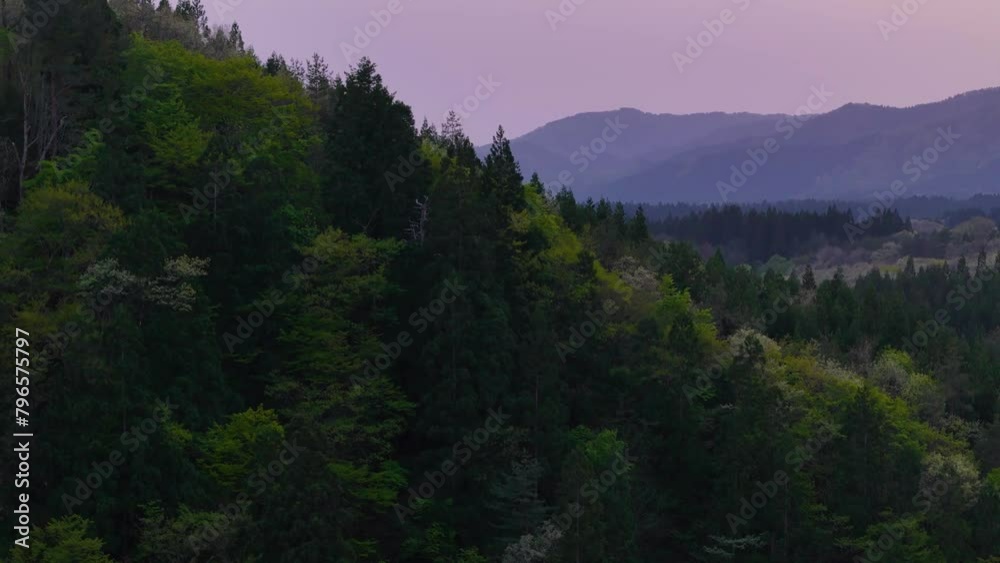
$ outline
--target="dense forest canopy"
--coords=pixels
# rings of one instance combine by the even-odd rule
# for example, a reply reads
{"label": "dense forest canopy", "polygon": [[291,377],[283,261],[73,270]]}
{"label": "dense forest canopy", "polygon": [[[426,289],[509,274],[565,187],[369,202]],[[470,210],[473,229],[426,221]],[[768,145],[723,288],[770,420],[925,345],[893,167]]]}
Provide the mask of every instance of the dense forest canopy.
{"label": "dense forest canopy", "polygon": [[[30,332],[32,449],[30,550],[13,544],[17,531],[5,525],[13,562],[508,562],[1000,562],[1000,259],[982,250],[974,260],[915,267],[818,281],[811,267],[761,273],[716,251],[707,261],[687,241],[656,241],[655,233],[746,240],[755,259],[782,253],[787,242],[843,229],[842,213],[783,215],[722,209],[656,223],[609,200],[577,202],[570,191],[555,193],[517,165],[502,127],[482,160],[457,119],[420,125],[367,58],[337,77],[319,55],[305,62],[255,55],[237,26],[209,28],[201,0],[76,0],[72,2],[0,0],[0,183],[4,210],[0,224],[0,320],[4,334]],[[894,212],[883,217],[890,232],[906,226]],[[4,476],[17,474],[14,457],[4,456]],[[20,490],[5,486],[6,507]]]}
{"label": "dense forest canopy", "polygon": [[876,209],[873,215],[858,219],[848,210],[843,211],[832,206],[822,213],[805,211],[780,211],[772,207],[762,211],[730,205],[722,207],[714,206],[682,216],[670,217],[650,223],[650,230],[654,236],[709,243],[716,246],[732,246],[730,254],[739,254],[745,261],[766,262],[774,254],[786,256],[802,254],[826,244],[840,244],[851,243],[862,236],[881,237],[912,229],[909,221],[902,219],[895,209]]}
{"label": "dense forest canopy", "polygon": [[[1000,195],[992,194],[981,194],[967,199],[951,198],[943,196],[915,196],[899,198],[888,202],[890,208],[902,217],[928,219],[950,219],[955,216],[977,214],[1000,215]],[[851,212],[854,219],[861,219],[872,213],[873,204],[879,200],[874,199],[868,201],[803,199],[743,204],[739,207],[761,211],[772,209],[789,213],[804,212],[823,213],[832,207],[840,211]],[[669,204],[644,204],[645,213],[649,220],[655,221],[702,211],[712,206],[708,204],[673,203]],[[626,211],[633,212],[638,205],[634,202],[625,204]],[[873,211],[879,211],[877,204]]]}

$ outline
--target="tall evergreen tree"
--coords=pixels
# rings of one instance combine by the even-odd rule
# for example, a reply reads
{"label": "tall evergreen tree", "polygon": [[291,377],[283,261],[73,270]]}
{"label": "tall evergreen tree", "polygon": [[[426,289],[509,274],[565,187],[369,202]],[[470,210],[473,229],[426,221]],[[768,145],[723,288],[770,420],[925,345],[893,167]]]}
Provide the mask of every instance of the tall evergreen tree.
{"label": "tall evergreen tree", "polygon": [[504,129],[500,125],[493,139],[490,151],[485,160],[486,186],[491,196],[495,197],[504,213],[522,210],[524,202],[522,185],[524,180],[517,162],[511,150],[510,143],[505,134]]}
{"label": "tall evergreen tree", "polygon": [[228,39],[230,44],[237,52],[241,54],[245,52],[246,48],[240,27],[237,22],[234,22],[231,27],[229,32]]}
{"label": "tall evergreen tree", "polygon": [[[422,157],[410,108],[398,100],[384,85],[374,63],[365,57],[344,76],[334,80],[332,94],[336,102],[325,125],[326,139],[327,187],[324,194],[325,208],[345,230],[361,232],[377,238],[389,236],[403,237],[410,221],[414,202],[426,191],[426,161]],[[322,66],[315,66],[317,72],[322,70]]]}
{"label": "tall evergreen tree", "polygon": [[209,31],[207,13],[201,0],[178,0],[175,10],[176,14],[185,20],[195,23],[198,30],[207,37]]}
{"label": "tall evergreen tree", "polygon": [[812,269],[811,264],[807,264],[802,278],[802,288],[807,291],[814,291],[817,287],[815,277]]}
{"label": "tall evergreen tree", "polygon": [[629,239],[634,243],[642,243],[649,239],[649,232],[643,206],[639,205],[632,220],[629,224]]}

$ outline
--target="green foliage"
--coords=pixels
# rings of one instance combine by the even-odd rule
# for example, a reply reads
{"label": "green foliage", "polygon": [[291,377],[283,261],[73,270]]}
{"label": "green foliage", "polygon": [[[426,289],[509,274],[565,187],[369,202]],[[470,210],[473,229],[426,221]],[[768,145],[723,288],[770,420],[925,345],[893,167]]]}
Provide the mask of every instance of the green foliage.
{"label": "green foliage", "polygon": [[221,485],[230,490],[237,490],[254,470],[261,466],[265,466],[278,452],[285,435],[285,431],[273,410],[266,410],[262,406],[231,416],[229,421],[223,426],[215,426],[206,432],[203,445],[205,456],[201,463],[205,472]]}
{"label": "green foliage", "polygon": [[113,563],[112,559],[102,551],[103,542],[99,539],[87,536],[90,522],[76,515],[65,517],[51,521],[44,528],[35,528],[31,535],[30,549],[15,546],[11,551],[12,562],[18,563]]}
{"label": "green foliage", "polygon": [[16,226],[10,241],[10,259],[19,266],[31,271],[37,271],[55,264],[63,275],[54,277],[52,285],[58,285],[58,280],[69,282],[68,278],[97,259],[107,243],[109,235],[123,228],[126,220],[120,211],[97,196],[83,184],[75,182],[66,184],[41,187],[30,191],[18,213]]}

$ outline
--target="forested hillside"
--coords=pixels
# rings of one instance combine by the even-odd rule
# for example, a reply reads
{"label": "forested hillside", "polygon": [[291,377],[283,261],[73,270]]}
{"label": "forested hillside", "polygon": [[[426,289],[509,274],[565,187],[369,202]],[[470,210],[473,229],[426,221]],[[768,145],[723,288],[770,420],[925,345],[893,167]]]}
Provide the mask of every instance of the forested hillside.
{"label": "forested hillside", "polygon": [[4,26],[0,90],[0,314],[6,363],[15,366],[15,331],[28,332],[31,425],[30,550],[16,544],[14,425],[3,436],[5,560],[19,563],[212,562],[786,562],[1000,563],[1000,260],[939,266],[816,283],[813,273],[762,276],[717,254],[705,262],[690,244],[655,242],[642,212],[627,215],[621,202],[579,202],[518,167],[502,127],[482,160],[455,115],[442,124],[419,124],[367,58],[335,77],[320,56],[303,63],[274,54],[262,61],[243,40],[239,29],[209,29],[201,0],[140,0],[0,1],[0,25]]}

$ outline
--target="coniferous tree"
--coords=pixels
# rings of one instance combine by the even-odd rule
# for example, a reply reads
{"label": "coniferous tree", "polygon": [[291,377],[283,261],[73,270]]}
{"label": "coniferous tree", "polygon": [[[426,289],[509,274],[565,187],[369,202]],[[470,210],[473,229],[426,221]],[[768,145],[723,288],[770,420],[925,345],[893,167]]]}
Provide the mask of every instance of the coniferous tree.
{"label": "coniferous tree", "polygon": [[305,87],[311,98],[315,101],[322,102],[324,98],[329,92],[331,84],[329,74],[329,68],[324,59],[315,52],[307,62]]}
{"label": "coniferous tree", "polygon": [[240,54],[247,52],[241,30],[237,22],[234,22],[230,29],[228,39],[231,46]]}
{"label": "coniferous tree", "polygon": [[609,202],[602,197],[598,202],[595,210],[594,219],[595,223],[601,223],[609,219],[612,213],[612,208]]}
{"label": "coniferous tree", "polygon": [[956,269],[954,273],[957,279],[961,281],[967,280],[970,276],[970,273],[966,258],[963,254],[959,258],[956,265]]}
{"label": "coniferous tree", "polygon": [[[388,236],[404,236],[409,223],[413,204],[425,190],[426,161],[422,161],[411,109],[401,102],[384,86],[375,66],[369,59],[364,58],[345,75],[333,81],[332,95],[336,100],[326,124],[327,188],[324,192],[324,205],[340,226],[352,232],[362,232],[377,238]],[[323,71],[321,61],[316,59],[315,72]]]}
{"label": "coniferous tree", "polygon": [[982,248],[979,253],[977,258],[976,275],[980,277],[984,275],[987,275],[989,268],[987,264],[987,258],[985,248]]}
{"label": "coniferous tree", "polygon": [[202,0],[179,0],[174,12],[183,19],[195,23],[199,32],[207,36],[209,32],[207,14],[202,2]]}
{"label": "coniferous tree", "polygon": [[528,185],[539,195],[545,197],[546,195],[545,187],[539,176],[537,172],[534,172],[529,180]]}
{"label": "coniferous tree", "polygon": [[421,140],[428,141],[435,145],[441,143],[436,126],[430,123],[426,117],[425,117],[421,125],[419,133]]}
{"label": "coniferous tree", "polygon": [[266,62],[264,68],[265,73],[271,76],[277,76],[279,73],[287,71],[287,64],[284,57],[275,52],[273,52]]}
{"label": "coniferous tree", "polygon": [[576,201],[574,194],[567,187],[562,187],[559,192],[555,195],[555,200],[559,214],[570,229],[577,233],[581,232],[583,225],[586,220],[586,209],[580,209]]}
{"label": "coniferous tree", "polygon": [[494,136],[490,151],[485,160],[484,167],[488,192],[496,199],[505,214],[511,211],[520,211],[523,207],[523,195],[522,191],[523,179],[519,166],[511,150],[510,141],[506,138],[504,130],[501,125]]}
{"label": "coniferous tree", "polygon": [[497,541],[503,546],[514,543],[523,535],[531,533],[542,524],[549,511],[540,495],[540,485],[542,474],[542,469],[538,460],[533,458],[512,461],[510,471],[506,471],[497,477],[490,486],[490,496],[494,499],[487,505],[493,513],[493,525],[498,531]]}
{"label": "coniferous tree", "polygon": [[615,233],[620,237],[625,237],[627,230],[627,221],[623,204],[621,202],[617,202],[614,207],[611,222]]}
{"label": "coniferous tree", "polygon": [[810,264],[807,264],[802,278],[802,288],[807,291],[814,291],[817,287],[814,273]]}
{"label": "coniferous tree", "polygon": [[629,238],[632,243],[641,243],[649,239],[649,233],[645,215],[642,204],[637,209],[633,218],[629,225]]}

